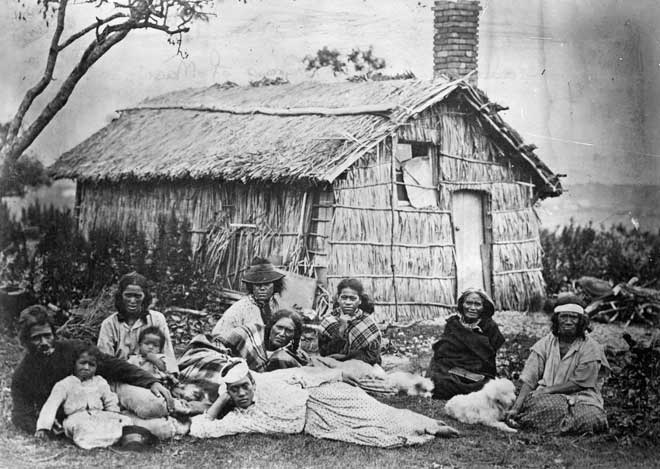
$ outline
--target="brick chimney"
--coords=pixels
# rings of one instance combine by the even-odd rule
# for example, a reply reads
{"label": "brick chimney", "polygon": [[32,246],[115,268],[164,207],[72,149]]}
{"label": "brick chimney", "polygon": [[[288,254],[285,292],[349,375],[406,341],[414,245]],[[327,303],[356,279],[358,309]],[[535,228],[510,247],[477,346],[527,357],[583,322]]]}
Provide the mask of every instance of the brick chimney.
{"label": "brick chimney", "polygon": [[[433,8],[434,12],[434,79],[441,75],[445,75],[452,79],[460,78],[472,71],[477,69],[478,49],[478,37],[479,15],[481,8],[479,0],[436,0]],[[469,79],[470,84],[477,86],[477,73],[475,72]]]}

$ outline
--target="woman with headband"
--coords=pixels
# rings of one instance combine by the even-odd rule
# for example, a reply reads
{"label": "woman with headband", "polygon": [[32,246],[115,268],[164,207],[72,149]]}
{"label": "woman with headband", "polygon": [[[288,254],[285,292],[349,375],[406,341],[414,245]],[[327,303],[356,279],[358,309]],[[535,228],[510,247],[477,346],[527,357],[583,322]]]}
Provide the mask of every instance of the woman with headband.
{"label": "woman with headband", "polygon": [[552,331],[533,345],[520,378],[522,385],[519,395],[508,417],[522,427],[548,433],[583,433],[603,431],[607,429],[607,421],[601,394],[602,385],[609,374],[610,368],[601,345],[587,335],[588,319],[580,299],[572,295],[566,295],[558,299],[552,318]]}

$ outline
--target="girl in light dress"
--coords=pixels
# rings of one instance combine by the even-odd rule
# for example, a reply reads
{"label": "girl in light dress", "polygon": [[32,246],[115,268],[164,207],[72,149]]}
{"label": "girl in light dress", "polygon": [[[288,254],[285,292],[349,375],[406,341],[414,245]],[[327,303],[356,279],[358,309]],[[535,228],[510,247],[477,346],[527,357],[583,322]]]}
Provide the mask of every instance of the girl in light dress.
{"label": "girl in light dress", "polygon": [[91,345],[80,350],[76,358],[73,373],[55,384],[39,415],[36,428],[36,437],[45,439],[56,424],[57,411],[62,407],[65,415],[62,425],[65,435],[73,440],[76,445],[84,449],[111,446],[121,438],[123,426],[132,425],[132,419],[119,413],[118,397],[112,392],[108,383],[103,377],[96,375],[98,360],[98,349]]}

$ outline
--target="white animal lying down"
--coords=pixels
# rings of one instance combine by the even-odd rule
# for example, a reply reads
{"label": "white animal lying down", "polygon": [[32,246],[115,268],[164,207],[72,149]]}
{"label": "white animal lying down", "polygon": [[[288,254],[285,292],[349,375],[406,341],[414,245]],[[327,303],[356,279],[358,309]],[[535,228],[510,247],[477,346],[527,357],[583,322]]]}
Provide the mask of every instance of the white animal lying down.
{"label": "white animal lying down", "polygon": [[503,421],[506,413],[515,402],[515,386],[510,380],[503,378],[497,378],[487,382],[481,390],[465,395],[457,395],[451,398],[445,405],[445,410],[448,415],[464,423],[474,424],[478,423],[493,427],[506,432],[518,432]]}
{"label": "white animal lying down", "polygon": [[396,371],[387,374],[388,381],[397,389],[400,394],[406,394],[409,396],[420,396],[428,398],[432,397],[432,393],[435,385],[431,379],[418,375],[403,371]]}

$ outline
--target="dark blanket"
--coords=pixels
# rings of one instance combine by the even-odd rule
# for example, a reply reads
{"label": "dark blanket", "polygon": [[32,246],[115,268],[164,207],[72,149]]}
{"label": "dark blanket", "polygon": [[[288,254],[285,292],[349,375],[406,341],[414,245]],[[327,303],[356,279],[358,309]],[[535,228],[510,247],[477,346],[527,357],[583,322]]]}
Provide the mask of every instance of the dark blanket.
{"label": "dark blanket", "polygon": [[[446,399],[458,394],[465,394],[482,388],[486,381],[496,375],[495,357],[498,349],[503,345],[504,339],[496,323],[490,318],[481,319],[481,332],[467,328],[462,325],[458,316],[453,316],[448,319],[442,336],[433,346],[434,354],[429,366],[427,374],[435,383],[434,398]],[[484,379],[479,381],[472,380],[449,373],[449,370],[456,367],[461,368],[470,372],[484,375]]]}

